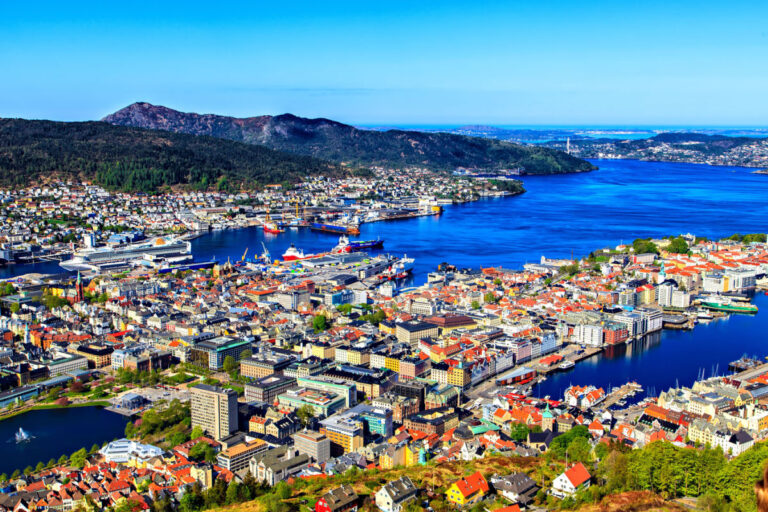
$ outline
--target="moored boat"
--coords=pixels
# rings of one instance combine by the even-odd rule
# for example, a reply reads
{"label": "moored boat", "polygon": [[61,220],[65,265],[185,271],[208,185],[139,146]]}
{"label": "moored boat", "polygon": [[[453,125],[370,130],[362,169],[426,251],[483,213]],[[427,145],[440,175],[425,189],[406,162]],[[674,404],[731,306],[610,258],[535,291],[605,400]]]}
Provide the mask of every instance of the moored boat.
{"label": "moored boat", "polygon": [[359,241],[360,240],[350,240],[345,236],[339,237],[339,243],[333,248],[332,252],[338,253],[341,252],[355,252],[370,249],[379,249],[383,248],[384,240],[380,239]]}
{"label": "moored boat", "polygon": [[756,314],[759,311],[756,305],[748,303],[737,303],[725,297],[716,297],[704,300],[701,303],[702,307],[709,310],[726,312],[727,313]]}
{"label": "moored boat", "polygon": [[280,234],[285,232],[285,230],[281,228],[276,224],[274,222],[268,221],[263,224],[263,228],[264,232],[272,234]]}

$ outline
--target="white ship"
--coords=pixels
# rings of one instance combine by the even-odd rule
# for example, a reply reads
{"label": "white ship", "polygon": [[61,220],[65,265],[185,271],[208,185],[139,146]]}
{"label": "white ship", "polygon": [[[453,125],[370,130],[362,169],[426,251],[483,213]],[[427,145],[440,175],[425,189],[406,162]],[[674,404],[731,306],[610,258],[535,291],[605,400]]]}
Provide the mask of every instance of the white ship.
{"label": "white ship", "polygon": [[88,248],[75,252],[72,259],[60,262],[60,266],[67,270],[97,270],[102,266],[121,264],[128,264],[135,260],[150,257],[161,257],[168,258],[191,254],[191,242],[171,238],[159,237],[138,243],[115,247],[108,247]]}

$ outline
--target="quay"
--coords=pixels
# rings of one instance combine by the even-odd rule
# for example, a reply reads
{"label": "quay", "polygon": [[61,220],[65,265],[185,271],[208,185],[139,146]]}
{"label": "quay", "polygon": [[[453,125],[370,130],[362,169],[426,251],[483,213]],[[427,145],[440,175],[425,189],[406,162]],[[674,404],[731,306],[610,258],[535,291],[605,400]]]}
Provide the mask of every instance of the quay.
{"label": "quay", "polygon": [[694,322],[693,318],[684,315],[678,314],[666,314],[666,312],[663,316],[663,327],[666,329],[675,329],[679,330],[692,329],[694,326]]}
{"label": "quay", "polygon": [[609,393],[601,404],[604,408],[608,408],[643,391],[642,386],[636,382],[629,382],[617,388],[613,388]]}
{"label": "quay", "polygon": [[[560,364],[566,361],[576,363],[600,353],[604,350],[604,347],[588,347],[582,348],[577,344],[566,344],[556,352],[540,358],[526,365],[536,370],[539,375],[546,375],[561,371],[568,371],[560,368]],[[552,361],[552,355],[557,356],[562,359],[555,358],[556,362],[548,365],[546,361]]]}

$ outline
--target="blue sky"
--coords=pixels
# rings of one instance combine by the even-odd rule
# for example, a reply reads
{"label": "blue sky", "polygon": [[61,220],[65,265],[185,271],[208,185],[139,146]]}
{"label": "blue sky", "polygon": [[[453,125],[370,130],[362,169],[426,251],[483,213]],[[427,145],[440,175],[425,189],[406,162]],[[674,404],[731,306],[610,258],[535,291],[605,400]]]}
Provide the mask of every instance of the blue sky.
{"label": "blue sky", "polygon": [[471,123],[534,125],[710,125],[768,126],[768,4],[765,0],[718,2],[702,0],[560,2],[555,0],[488,2],[414,1],[284,2],[161,2],[46,2],[30,0],[24,2],[0,1],[0,116],[73,120],[96,119],[135,101],[147,101],[183,110],[243,116],[289,112],[308,117],[327,117],[358,124],[438,124]]}

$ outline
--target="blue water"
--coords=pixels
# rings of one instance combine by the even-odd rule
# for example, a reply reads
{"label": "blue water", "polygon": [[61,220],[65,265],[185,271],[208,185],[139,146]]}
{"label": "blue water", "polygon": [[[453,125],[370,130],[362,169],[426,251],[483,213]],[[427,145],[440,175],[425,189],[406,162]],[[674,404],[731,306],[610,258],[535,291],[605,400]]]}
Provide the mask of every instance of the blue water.
{"label": "blue water", "polygon": [[[597,248],[612,246],[641,237],[656,237],[689,232],[703,236],[718,237],[740,232],[765,232],[768,215],[768,176],[752,174],[751,169],[630,161],[594,161],[601,169],[592,173],[537,177],[527,176],[523,180],[528,193],[511,198],[489,199],[462,205],[448,206],[440,216],[363,224],[359,238],[385,238],[385,252],[416,257],[415,283],[425,283],[427,274],[444,261],[463,267],[500,266],[518,268],[527,262],[539,261],[541,256],[558,257],[582,256]],[[282,235],[265,235],[259,227],[245,230],[216,232],[193,241],[193,250],[197,258],[239,259],[247,246],[251,255],[260,253],[263,240],[274,258],[279,257],[292,242],[307,252],[327,251],[337,242],[338,236],[307,230],[288,230]]]}
{"label": "blue water", "polygon": [[[62,455],[69,455],[82,448],[89,450],[93,445],[123,437],[125,427],[127,420],[121,416],[98,407],[71,408],[32,410],[20,415],[0,421],[0,451],[3,455],[0,459],[0,473],[5,473],[9,476],[16,469],[22,471],[28,466],[35,467],[38,462],[46,464],[51,457],[57,460]],[[34,437],[31,441],[18,444],[14,443],[14,436],[20,427]]]}
{"label": "blue water", "polygon": [[561,398],[564,390],[572,384],[581,385],[593,384],[607,389],[612,386],[619,386],[629,381],[638,381],[645,389],[645,393],[636,397],[655,396],[671,387],[692,385],[702,370],[707,378],[713,375],[728,375],[728,364],[745,354],[762,359],[768,355],[768,347],[764,334],[768,329],[768,296],[757,294],[753,302],[761,309],[757,315],[735,315],[699,324],[692,331],[664,330],[633,344],[610,347],[602,353],[580,362],[570,371],[554,374],[533,390],[536,396],[550,395],[554,398]]}
{"label": "blue water", "polygon": [[[463,205],[450,206],[439,216],[362,225],[360,238],[385,238],[385,251],[417,258],[413,282],[419,285],[443,260],[461,267],[502,266],[519,269],[526,262],[538,261],[542,255],[557,257],[584,256],[594,249],[627,243],[638,237],[656,237],[689,232],[700,236],[721,237],[735,233],[766,232],[768,215],[768,176],[752,174],[752,169],[685,164],[605,160],[595,162],[601,169],[592,173],[551,176],[526,176],[523,180],[528,192],[518,197],[484,200]],[[768,347],[763,348],[762,335],[766,330],[768,303],[762,295],[756,303],[764,309],[756,318],[736,317],[688,332],[665,332],[660,338],[627,348],[621,347],[577,365],[573,371],[549,379],[541,387],[541,393],[559,396],[569,382],[607,387],[634,380],[660,391],[676,382],[690,385],[702,367],[708,371],[718,363],[721,371],[744,353],[767,356]],[[339,237],[307,230],[287,230],[284,235],[265,235],[259,227],[244,230],[215,232],[192,241],[196,259],[239,260],[247,246],[250,257],[260,254],[262,240],[277,259],[292,242],[307,252],[328,251]],[[5,272],[58,272],[56,264],[40,264],[6,268]]]}

